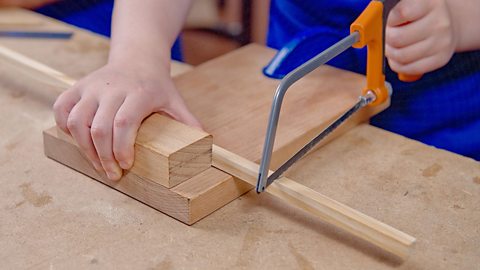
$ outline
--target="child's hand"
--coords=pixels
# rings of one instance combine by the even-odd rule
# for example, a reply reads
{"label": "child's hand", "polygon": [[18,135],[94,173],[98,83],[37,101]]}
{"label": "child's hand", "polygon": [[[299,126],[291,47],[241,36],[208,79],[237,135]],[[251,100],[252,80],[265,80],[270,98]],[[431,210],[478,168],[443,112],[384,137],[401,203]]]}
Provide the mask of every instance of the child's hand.
{"label": "child's hand", "polygon": [[176,89],[169,75],[168,68],[156,66],[147,70],[136,69],[132,64],[119,66],[109,64],[80,81],[72,88],[60,95],[54,106],[55,118],[58,126],[66,132],[71,134],[85,154],[99,171],[103,169],[111,180],[118,180],[122,174],[122,169],[128,169],[132,166],[134,158],[134,144],[138,129],[142,121],[153,112],[163,112],[180,121],[192,126],[200,127],[200,123],[188,110],[182,98]]}
{"label": "child's hand", "polygon": [[441,67],[448,63],[455,51],[457,44],[457,39],[454,22],[450,13],[447,0],[402,0],[397,5],[390,13],[387,21],[385,54],[388,59],[390,67],[397,72],[411,75],[422,74],[432,71]]}

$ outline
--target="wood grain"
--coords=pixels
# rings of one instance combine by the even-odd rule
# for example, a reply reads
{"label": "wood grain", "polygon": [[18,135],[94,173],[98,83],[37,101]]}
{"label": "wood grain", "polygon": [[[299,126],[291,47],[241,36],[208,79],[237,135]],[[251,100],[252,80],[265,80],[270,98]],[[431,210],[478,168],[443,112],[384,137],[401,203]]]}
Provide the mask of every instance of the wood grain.
{"label": "wood grain", "polygon": [[165,116],[158,114],[154,114],[143,123],[139,130],[135,146],[135,162],[130,171],[140,176],[163,185],[168,188],[173,187],[185,181],[203,171],[211,167],[212,136],[200,130],[189,127],[182,123],[172,120]]}
{"label": "wood grain", "polygon": [[[252,161],[259,161],[264,141],[268,117],[274,93],[280,81],[265,77],[262,73],[262,68],[273,56],[275,51],[259,45],[252,44],[196,67],[194,72],[187,72],[175,78],[175,84],[185,99],[190,109],[201,121],[206,131],[214,136],[214,143],[246,158]],[[274,148],[273,165],[278,165],[290,156],[301,146],[312,139],[326,125],[357,102],[359,96],[366,82],[365,76],[327,66],[322,66],[292,86],[285,98],[282,108],[277,135]],[[357,121],[367,121],[373,115],[378,113],[388,107],[388,102],[378,107],[370,107],[359,112]]]}

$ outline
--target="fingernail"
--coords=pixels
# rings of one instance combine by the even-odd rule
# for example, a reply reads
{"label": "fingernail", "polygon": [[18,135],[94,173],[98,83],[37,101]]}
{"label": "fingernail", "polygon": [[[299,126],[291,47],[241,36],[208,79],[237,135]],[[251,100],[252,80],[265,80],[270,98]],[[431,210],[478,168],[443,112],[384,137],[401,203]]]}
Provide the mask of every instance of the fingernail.
{"label": "fingernail", "polygon": [[131,162],[121,161],[120,160],[119,164],[122,169],[126,169],[124,170],[130,169],[131,165],[132,166]]}
{"label": "fingernail", "polygon": [[115,180],[115,181],[120,179],[122,175],[122,170],[120,168],[116,167],[117,168],[111,168],[105,173],[107,173],[107,177],[111,180]]}
{"label": "fingernail", "polygon": [[108,178],[111,180],[115,180],[114,181],[119,179],[120,177],[120,175],[116,172],[111,172],[107,171],[106,173]]}

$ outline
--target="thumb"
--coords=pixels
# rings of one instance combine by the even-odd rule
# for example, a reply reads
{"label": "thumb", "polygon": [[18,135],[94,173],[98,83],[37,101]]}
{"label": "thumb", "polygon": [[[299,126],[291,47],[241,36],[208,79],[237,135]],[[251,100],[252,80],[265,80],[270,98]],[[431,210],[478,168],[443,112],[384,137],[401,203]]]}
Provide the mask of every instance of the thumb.
{"label": "thumb", "polygon": [[409,0],[402,0],[391,10],[388,16],[387,23],[388,26],[393,27],[400,26],[417,20],[427,15],[430,9],[428,1]]}
{"label": "thumb", "polygon": [[183,99],[179,98],[172,106],[173,107],[162,110],[167,114],[174,119],[183,123],[201,130],[203,130],[203,128],[200,122],[190,111],[187,107]]}
{"label": "thumb", "polygon": [[182,106],[182,107],[178,112],[177,114],[173,115],[173,118],[190,126],[194,127],[198,129],[203,130],[202,124],[200,122],[188,109],[186,106]]}

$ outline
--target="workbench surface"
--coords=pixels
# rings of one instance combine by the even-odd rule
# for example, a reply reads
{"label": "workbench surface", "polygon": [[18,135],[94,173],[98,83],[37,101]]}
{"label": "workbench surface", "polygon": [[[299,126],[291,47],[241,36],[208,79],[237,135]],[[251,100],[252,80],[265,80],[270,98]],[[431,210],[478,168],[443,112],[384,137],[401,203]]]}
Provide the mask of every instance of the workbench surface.
{"label": "workbench surface", "polygon": [[[111,269],[388,269],[478,269],[480,264],[480,164],[474,160],[436,149],[368,125],[358,127],[306,157],[288,173],[289,177],[347,205],[416,237],[417,243],[409,259],[404,263],[372,246],[267,195],[250,192],[192,226],[187,226],[139,202],[83,175],[44,157],[41,131],[54,125],[51,107],[56,95],[49,87],[24,77],[16,70],[2,64],[0,68],[0,186],[0,268],[11,269],[81,269],[88,268]],[[74,38],[68,41],[1,39],[0,43],[62,71],[76,79],[105,64],[109,44],[105,39],[76,29]],[[65,30],[65,25],[45,20],[39,28]],[[26,18],[41,17],[24,11],[10,10],[7,14]]]}

